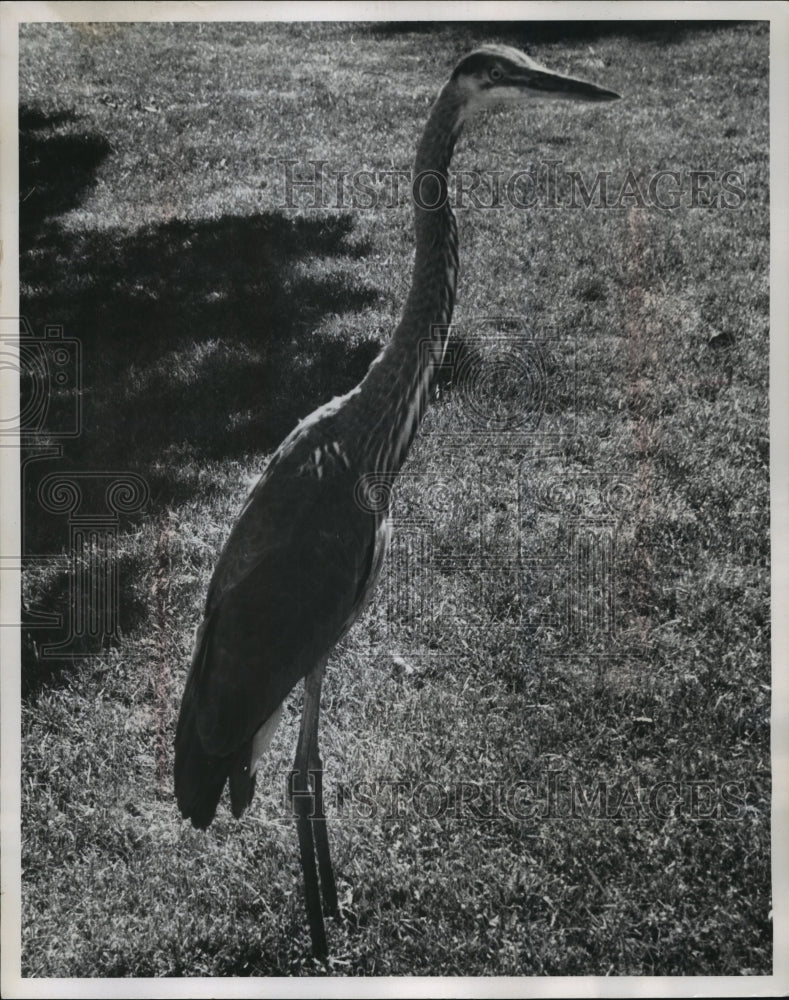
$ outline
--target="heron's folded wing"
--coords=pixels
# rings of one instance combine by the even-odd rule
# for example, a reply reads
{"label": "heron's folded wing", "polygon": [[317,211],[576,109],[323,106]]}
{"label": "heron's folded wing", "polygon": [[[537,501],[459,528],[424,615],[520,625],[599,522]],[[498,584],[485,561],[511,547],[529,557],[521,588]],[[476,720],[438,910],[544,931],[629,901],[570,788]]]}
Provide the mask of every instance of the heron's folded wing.
{"label": "heron's folded wing", "polygon": [[296,683],[326,657],[353,618],[375,562],[376,519],[356,505],[353,498],[355,479],[350,473],[325,478],[278,476],[275,469],[255,490],[231,534],[219,560],[209,593],[203,649],[196,675],[199,736],[208,754],[228,755],[244,743],[275,710]]}

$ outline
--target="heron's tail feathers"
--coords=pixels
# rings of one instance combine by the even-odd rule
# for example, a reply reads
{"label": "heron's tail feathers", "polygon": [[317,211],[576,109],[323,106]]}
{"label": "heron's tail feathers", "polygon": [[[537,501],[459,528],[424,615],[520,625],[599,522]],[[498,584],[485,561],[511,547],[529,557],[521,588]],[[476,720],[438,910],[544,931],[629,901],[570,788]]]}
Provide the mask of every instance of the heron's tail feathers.
{"label": "heron's tail feathers", "polygon": [[249,745],[233,756],[219,757],[209,755],[204,751],[197,730],[193,713],[186,712],[182,709],[176,739],[175,789],[179,808],[183,817],[191,820],[193,826],[199,829],[206,829],[213,820],[226,783],[229,777],[232,812],[238,820],[251,801],[255,786],[255,776],[249,772]]}
{"label": "heron's tail feathers", "polygon": [[184,692],[175,738],[175,793],[182,816],[189,819],[196,828],[206,829],[213,820],[228,777],[230,781],[233,812],[237,819],[250,802],[254,788],[254,776],[249,773],[250,744],[233,754],[226,756],[211,755],[205,751],[198,729],[198,693],[204,660],[209,643],[210,621],[205,621],[197,631],[194,653]]}
{"label": "heron's tail feathers", "polygon": [[195,730],[193,726],[189,739],[183,739],[181,753],[176,749],[176,770],[175,785],[177,800],[182,816],[191,820],[193,826],[199,829],[206,829],[213,820],[226,783],[229,777],[232,811],[235,818],[239,819],[252,800],[255,786],[255,775],[249,773],[249,766],[242,763],[243,757],[248,758],[248,752],[239,754],[235,757],[213,757],[205,754]]}
{"label": "heron's tail feathers", "polygon": [[206,829],[214,818],[228,775],[228,763],[226,759],[208,756],[204,751],[198,735],[193,712],[187,711],[186,706],[182,706],[176,737],[175,780],[175,789],[178,805],[182,816],[191,820],[193,826],[199,829]]}
{"label": "heron's tail feathers", "polygon": [[183,817],[190,819],[193,825],[200,829],[206,829],[213,819],[227,778],[227,766],[221,758],[212,757],[205,753],[198,731],[193,663],[184,694],[177,726],[175,742],[175,791],[179,808]]}
{"label": "heron's tail feathers", "polygon": [[243,746],[232,761],[229,777],[232,810],[235,817],[239,818],[251,802],[255,788],[255,770],[258,760],[269,747],[282,715],[281,703],[255,734],[252,740]]}

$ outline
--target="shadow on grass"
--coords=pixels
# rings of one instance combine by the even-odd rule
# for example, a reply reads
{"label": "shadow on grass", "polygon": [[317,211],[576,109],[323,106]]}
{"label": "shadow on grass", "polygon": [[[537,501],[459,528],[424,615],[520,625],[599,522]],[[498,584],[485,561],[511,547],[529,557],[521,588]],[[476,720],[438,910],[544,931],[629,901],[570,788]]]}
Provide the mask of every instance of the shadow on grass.
{"label": "shadow on grass", "polygon": [[76,117],[70,112],[46,113],[34,108],[22,107],[19,113],[20,225],[20,249],[22,253],[47,218],[61,214],[77,206],[92,183],[96,171],[111,150],[105,137],[77,131],[63,135],[52,131],[58,127],[76,122]]}
{"label": "shadow on grass", "polygon": [[[145,479],[152,493],[144,518],[195,494],[204,462],[271,451],[303,415],[333,396],[347,391],[360,380],[381,345],[374,337],[360,335],[354,342],[313,333],[325,317],[357,312],[377,301],[378,293],[349,274],[349,262],[364,255],[368,247],[353,238],[350,216],[291,219],[278,213],[194,221],[174,219],[130,232],[114,229],[85,232],[66,228],[57,218],[80,203],[110,149],[103,137],[84,133],[72,117],[23,109],[20,115],[20,263],[21,311],[38,337],[49,323],[62,326],[66,337],[79,340],[81,359],[81,420],[79,437],[65,441],[58,460],[29,462],[24,481],[24,553],[51,553],[63,548],[69,533],[63,517],[45,514],[37,500],[38,485],[46,473],[133,471]],[[44,611],[57,608],[63,594],[49,594]],[[69,573],[61,573],[57,592],[69,586]]]}
{"label": "shadow on grass", "polygon": [[738,22],[707,20],[583,20],[559,21],[485,21],[463,22],[431,21],[392,21],[366,25],[371,33],[381,36],[409,33],[436,33],[445,32],[468,38],[470,47],[484,39],[501,41],[523,48],[536,44],[566,41],[588,41],[611,36],[621,36],[664,44],[678,42],[689,34],[723,28],[729,28]]}

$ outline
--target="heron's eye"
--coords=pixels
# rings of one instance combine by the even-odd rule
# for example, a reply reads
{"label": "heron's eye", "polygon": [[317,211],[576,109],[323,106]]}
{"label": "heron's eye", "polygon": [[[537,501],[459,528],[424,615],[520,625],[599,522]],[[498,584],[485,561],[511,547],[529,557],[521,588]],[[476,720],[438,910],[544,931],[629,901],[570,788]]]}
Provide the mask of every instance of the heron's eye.
{"label": "heron's eye", "polygon": [[502,70],[498,67],[493,66],[489,72],[489,77],[492,81],[497,82],[502,78],[503,74]]}

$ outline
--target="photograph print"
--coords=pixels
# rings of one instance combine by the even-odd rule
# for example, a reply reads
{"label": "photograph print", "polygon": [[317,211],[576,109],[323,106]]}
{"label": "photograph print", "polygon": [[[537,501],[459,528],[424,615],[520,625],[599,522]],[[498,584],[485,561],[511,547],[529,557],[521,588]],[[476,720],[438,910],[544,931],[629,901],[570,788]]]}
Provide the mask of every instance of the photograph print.
{"label": "photograph print", "polygon": [[713,977],[767,977],[772,976],[770,458],[770,21],[590,19],[548,20],[124,21],[105,3],[83,21],[63,20],[5,22],[18,44],[19,302],[3,305],[3,350],[19,376],[17,415],[2,425],[20,492],[21,605],[18,616],[20,721],[21,980],[189,977]]}

